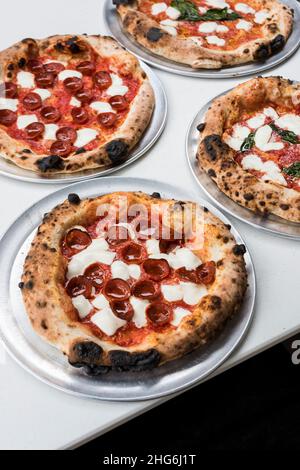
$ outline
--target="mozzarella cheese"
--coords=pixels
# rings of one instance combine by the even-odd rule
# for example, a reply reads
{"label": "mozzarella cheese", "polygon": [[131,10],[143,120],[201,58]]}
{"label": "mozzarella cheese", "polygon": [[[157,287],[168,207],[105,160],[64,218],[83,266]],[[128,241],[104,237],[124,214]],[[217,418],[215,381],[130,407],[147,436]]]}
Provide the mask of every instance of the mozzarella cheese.
{"label": "mozzarella cheese", "polygon": [[170,19],[177,20],[181,15],[180,11],[176,8],[172,7],[168,7],[166,11],[166,14]]}
{"label": "mozzarella cheese", "polygon": [[183,290],[183,299],[186,304],[191,305],[197,305],[203,297],[207,295],[207,288],[203,285],[198,285],[193,283],[185,282],[180,282],[180,284]]}
{"label": "mozzarella cheese", "polygon": [[[168,33],[173,36],[177,36],[177,30],[175,25],[174,27],[174,23],[178,24],[172,20],[164,20],[160,22],[162,29]],[[169,23],[173,23],[173,25],[171,24]]]}
{"label": "mozzarella cheese", "polygon": [[80,318],[83,319],[90,313],[93,307],[89,301],[82,295],[79,296],[74,298],[72,298],[72,303],[75,308],[78,312]]}
{"label": "mozzarella cheese", "polygon": [[248,136],[250,134],[250,130],[248,127],[237,124],[234,127],[232,136],[228,136],[225,138],[225,142],[232,148],[237,151],[239,151],[244,141]]}
{"label": "mozzarella cheese", "polygon": [[63,81],[68,78],[72,78],[74,77],[78,78],[82,78],[83,76],[81,72],[74,70],[67,70],[69,69],[61,71],[58,75],[58,79],[61,81]]}
{"label": "mozzarella cheese", "polygon": [[228,29],[229,28],[224,25],[219,25],[218,23],[211,21],[207,21],[209,22],[204,22],[199,25],[198,30],[201,33],[210,33],[215,32],[215,31],[220,33],[229,31],[228,30]]}
{"label": "mozzarella cheese", "polygon": [[254,19],[255,23],[259,24],[263,24],[268,17],[269,15],[268,11],[262,10],[255,14]]}
{"label": "mozzarella cheese", "polygon": [[112,311],[108,306],[91,317],[91,322],[95,324],[99,329],[109,336],[113,336],[116,332],[116,331],[127,323],[126,321],[121,319],[114,315]]}
{"label": "mozzarella cheese", "polygon": [[199,13],[202,15],[206,13],[208,9],[208,8],[203,7],[199,6],[198,9]]}
{"label": "mozzarella cheese", "polygon": [[43,101],[44,101],[50,97],[51,95],[50,91],[46,89],[36,88],[34,91],[33,89],[34,93],[35,93],[39,95]]}
{"label": "mozzarella cheese", "polygon": [[225,45],[225,40],[221,38],[217,37],[219,36],[211,35],[213,36],[208,36],[206,37],[206,41],[210,44],[219,46],[221,47]]}
{"label": "mozzarella cheese", "polygon": [[116,112],[111,106],[108,102],[104,102],[98,101],[90,104],[90,107],[98,113],[114,113]]}
{"label": "mozzarella cheese", "polygon": [[161,13],[166,11],[168,7],[166,3],[162,2],[160,3],[156,3],[152,5],[151,12],[153,16],[159,15]]}
{"label": "mozzarella cheese", "polygon": [[112,80],[112,84],[106,91],[107,95],[112,96],[120,95],[123,96],[129,91],[128,87],[123,84],[123,82],[122,78],[115,74],[110,74]]}
{"label": "mozzarella cheese", "polygon": [[105,308],[109,307],[109,302],[103,294],[99,294],[92,302],[93,306],[99,310],[101,310]]}
{"label": "mozzarella cheese", "polygon": [[175,308],[173,314],[173,318],[171,322],[172,325],[176,327],[179,326],[179,325],[184,318],[191,314],[191,312],[190,311],[180,307],[176,307],[178,308]]}
{"label": "mozzarella cheese", "polygon": [[70,101],[70,105],[76,107],[81,107],[81,103],[77,98],[73,97],[72,97]]}
{"label": "mozzarella cheese", "polygon": [[129,266],[128,264],[128,268],[130,276],[131,277],[135,279],[139,279],[139,278],[141,274],[141,269],[139,265],[134,264],[130,264]]}
{"label": "mozzarella cheese", "polygon": [[147,300],[143,300],[135,297],[130,297],[130,302],[132,306],[134,311],[134,315],[132,320],[135,324],[137,328],[141,328],[145,326],[147,323],[146,310],[149,303]]}
{"label": "mozzarella cheese", "polygon": [[255,10],[251,7],[248,5],[244,3],[237,3],[234,7],[236,11],[246,14],[255,14]]}
{"label": "mozzarella cheese", "polygon": [[261,113],[247,120],[247,124],[253,129],[257,129],[265,124],[266,115]]}
{"label": "mozzarella cheese", "polygon": [[34,88],[35,86],[35,78],[33,74],[29,72],[22,71],[17,74],[17,84],[23,88]]}
{"label": "mozzarella cheese", "polygon": [[131,277],[135,279],[139,279],[141,272],[140,266],[134,264],[128,265],[122,261],[118,260],[113,262],[111,266],[112,278],[119,278],[124,280],[128,280]]}
{"label": "mozzarella cheese", "polygon": [[178,269],[184,267],[189,270],[195,269],[202,264],[202,262],[199,257],[194,254],[190,249],[185,247],[181,248],[177,248],[172,252],[168,254],[164,253],[158,253],[150,254],[149,258],[154,259],[163,259],[167,260],[170,266],[174,269]]}
{"label": "mozzarella cheese", "polygon": [[94,239],[90,245],[87,248],[73,256],[69,263],[68,268],[67,279],[83,274],[86,268],[95,263],[98,262],[109,265],[113,263],[116,253],[108,251],[108,245],[105,239],[101,238],[97,239]]}
{"label": "mozzarella cheese", "polygon": [[272,134],[272,130],[270,126],[269,125],[265,125],[265,126],[259,128],[256,132],[254,138],[256,147],[264,151],[279,150],[283,148],[284,148],[284,144],[281,142],[269,142]]}
{"label": "mozzarella cheese", "polygon": [[20,115],[17,119],[17,128],[20,130],[24,129],[29,125],[35,122],[38,122],[38,119],[36,115]]}
{"label": "mozzarella cheese", "polygon": [[268,107],[263,110],[263,112],[266,116],[271,118],[275,120],[279,118],[278,114],[277,113],[272,107]]}
{"label": "mozzarella cheese", "polygon": [[82,128],[84,129],[79,129],[77,132],[77,138],[74,144],[74,146],[79,148],[84,146],[95,140],[98,135],[98,133],[95,129],[87,128]]}
{"label": "mozzarella cheese", "polygon": [[300,135],[300,116],[299,116],[292,114],[285,114],[277,119],[275,123],[277,126],[283,129],[294,132],[296,135]]}
{"label": "mozzarella cheese", "polygon": [[153,255],[158,254],[160,253],[159,240],[155,239],[148,239],[146,242],[146,248],[149,255]]}
{"label": "mozzarella cheese", "polygon": [[44,139],[47,140],[56,140],[56,134],[59,128],[60,127],[55,124],[49,124],[45,125]]}
{"label": "mozzarella cheese", "polygon": [[161,290],[164,297],[166,301],[173,302],[178,301],[183,299],[183,290],[180,284],[162,284],[161,286]]}
{"label": "mozzarella cheese", "polygon": [[236,28],[240,30],[250,31],[248,30],[252,29],[252,23],[249,22],[244,20],[239,20],[237,24],[236,23]]}
{"label": "mozzarella cheese", "polygon": [[264,182],[269,180],[280,184],[286,187],[287,183],[283,175],[281,174],[280,169],[276,164],[276,163],[272,161],[268,161],[264,162],[258,156],[254,154],[249,154],[243,158],[242,163],[242,167],[247,170],[254,170],[259,171],[265,173],[261,178]]}
{"label": "mozzarella cheese", "polygon": [[215,8],[220,9],[229,8],[229,4],[227,3],[223,0],[206,0],[206,4]]}
{"label": "mozzarella cheese", "polygon": [[18,99],[12,99],[4,98],[0,98],[0,110],[8,110],[16,112],[18,108],[18,103],[19,103]]}

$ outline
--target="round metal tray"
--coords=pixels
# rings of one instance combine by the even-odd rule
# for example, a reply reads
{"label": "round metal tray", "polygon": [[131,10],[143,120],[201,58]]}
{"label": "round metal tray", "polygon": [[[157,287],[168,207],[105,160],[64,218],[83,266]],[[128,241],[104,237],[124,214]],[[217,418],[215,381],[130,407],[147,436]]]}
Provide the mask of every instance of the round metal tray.
{"label": "round metal tray", "polygon": [[[254,227],[271,233],[278,236],[299,240],[300,238],[300,224],[287,221],[275,215],[270,214],[268,217],[258,214],[238,204],[223,193],[205,171],[201,169],[196,159],[197,150],[199,139],[199,132],[196,127],[205,120],[205,115],[208,109],[214,100],[210,100],[196,115],[189,127],[186,139],[186,153],[189,165],[194,176],[197,182],[201,188],[218,207],[240,220]],[[229,92],[229,90],[219,95],[215,99]]]}
{"label": "round metal tray", "polygon": [[[2,274],[0,278],[0,334],[7,349],[17,362],[32,374],[48,384],[71,394],[104,400],[133,401],[150,399],[177,392],[191,386],[210,374],[225,361],[234,350],[245,335],[252,318],[255,299],[256,287],[254,269],[249,252],[245,256],[249,285],[241,311],[226,326],[220,335],[208,345],[182,358],[166,364],[150,372],[138,373],[120,373],[112,372],[100,378],[88,377],[78,370],[71,367],[61,352],[41,339],[33,330],[27,317],[18,285],[22,271],[23,264],[33,236],[45,213],[64,200],[70,192],[77,192],[83,199],[114,191],[144,191],[148,193],[159,191],[163,197],[184,200],[194,200],[206,206],[225,223],[229,223],[228,219],[211,205],[195,196],[168,184],[142,179],[112,177],[78,183],[58,191],[41,200],[18,218],[3,237],[0,243],[0,254],[2,262]],[[238,243],[245,243],[233,226],[231,231]]]}
{"label": "round metal tray", "polygon": [[290,56],[294,54],[300,45],[300,4],[295,0],[281,0],[282,3],[294,9],[295,14],[294,21],[294,27],[291,35],[282,51],[266,60],[264,63],[252,63],[231,67],[224,68],[219,70],[199,69],[193,69],[189,66],[172,61],[156,55],[139,44],[124,30],[119,16],[114,5],[112,5],[112,0],[106,0],[104,7],[104,16],[109,29],[113,35],[125,48],[150,65],[169,72],[177,74],[201,78],[223,78],[238,77],[260,73],[277,66],[281,63],[287,60]]}
{"label": "round metal tray", "polygon": [[58,183],[68,184],[73,182],[85,180],[100,176],[104,176],[120,170],[129,165],[144,155],[157,141],[165,128],[168,104],[166,95],[161,82],[152,69],[142,62],[140,65],[147,74],[149,78],[153,88],[155,96],[155,108],[149,125],[145,131],[141,139],[133,150],[127,160],[116,166],[107,167],[103,169],[99,168],[68,174],[56,174],[43,177],[39,174],[19,167],[0,156],[0,174],[15,179],[33,183],[51,184]]}

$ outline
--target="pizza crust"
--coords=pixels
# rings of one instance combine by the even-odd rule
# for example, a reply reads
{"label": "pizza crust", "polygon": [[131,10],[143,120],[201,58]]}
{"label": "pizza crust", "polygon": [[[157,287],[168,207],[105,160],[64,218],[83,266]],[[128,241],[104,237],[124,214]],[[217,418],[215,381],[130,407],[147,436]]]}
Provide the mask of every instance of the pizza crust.
{"label": "pizza crust", "polygon": [[231,91],[214,101],[206,114],[204,128],[200,135],[197,156],[200,167],[206,171],[222,192],[239,204],[262,215],[274,214],[287,220],[300,223],[300,193],[294,189],[286,188],[276,183],[263,181],[241,167],[234,159],[235,152],[222,139],[223,131],[237,123],[242,112],[262,109],[265,105],[271,102],[294,108],[293,99],[300,93],[300,85],[279,77],[258,77],[236,87]]}
{"label": "pizza crust", "polygon": [[[128,115],[123,123],[112,136],[109,141],[97,148],[83,153],[73,154],[66,158],[46,155],[38,155],[28,148],[25,148],[23,143],[10,137],[4,129],[0,128],[0,155],[20,167],[39,173],[43,176],[60,173],[73,173],[79,171],[107,167],[118,164],[125,160],[138,142],[146,129],[152,116],[155,103],[154,93],[147,75],[141,68],[137,59],[121,47],[113,38],[106,36],[87,36],[79,35],[75,37],[67,36],[53,36],[44,40],[25,39],[6,50],[0,53],[0,62],[2,66],[0,72],[0,82],[10,81],[14,75],[24,67],[24,60],[35,57],[41,52],[44,52],[55,45],[74,40],[71,44],[83,48],[82,52],[76,53],[76,57],[84,61],[85,54],[84,49],[85,44],[92,47],[94,51],[104,57],[112,58],[117,69],[125,73],[131,73],[142,82],[138,92],[131,105]],[[56,60],[67,57],[62,53],[57,52]]]}
{"label": "pizza crust", "polygon": [[102,340],[91,332],[88,326],[77,321],[77,314],[69,297],[64,289],[66,264],[60,250],[60,245],[62,238],[68,229],[77,225],[88,225],[94,221],[95,209],[101,204],[107,203],[113,204],[120,195],[128,197],[128,204],[141,203],[149,207],[154,204],[167,204],[169,211],[178,217],[184,203],[171,200],[161,200],[142,193],[113,193],[93,199],[81,201],[73,196],[46,215],[33,241],[25,262],[21,286],[26,309],[34,330],[47,341],[63,351],[68,357],[71,364],[80,367],[85,366],[89,373],[100,373],[110,367],[120,370],[150,368],[181,356],[209,341],[224,325],[231,316],[238,314],[247,287],[247,276],[244,259],[245,247],[237,244],[230,231],[230,226],[226,226],[206,209],[200,209],[204,219],[204,236],[205,242],[201,252],[202,259],[214,259],[217,265],[216,278],[207,293],[195,308],[191,317],[183,320],[178,328],[164,333],[152,331],[141,344],[125,348]]}
{"label": "pizza crust", "polygon": [[117,3],[122,3],[116,7],[121,18],[125,30],[132,35],[135,40],[144,47],[154,53],[170,60],[188,65],[196,69],[219,69],[223,67],[236,65],[258,61],[264,61],[270,56],[277,53],[283,48],[291,33],[293,26],[293,11],[285,5],[276,0],[261,0],[261,8],[270,11],[270,16],[263,25],[263,37],[252,41],[246,42],[236,49],[231,51],[217,50],[212,50],[196,44],[191,38],[185,38],[175,37],[163,30],[158,22],[137,10],[139,0],[117,0]]}

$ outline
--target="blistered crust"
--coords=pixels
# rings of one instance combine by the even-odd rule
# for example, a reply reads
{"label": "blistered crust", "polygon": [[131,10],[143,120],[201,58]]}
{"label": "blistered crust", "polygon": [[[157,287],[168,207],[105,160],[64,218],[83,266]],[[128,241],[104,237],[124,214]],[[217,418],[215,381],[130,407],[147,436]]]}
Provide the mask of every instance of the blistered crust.
{"label": "blistered crust", "polygon": [[224,193],[237,203],[251,210],[264,215],[273,214],[293,222],[300,222],[300,193],[296,190],[285,187],[270,181],[263,181],[241,167],[234,159],[235,152],[222,139],[223,131],[237,123],[242,112],[261,110],[265,105],[273,102],[294,109],[293,99],[300,93],[300,85],[279,77],[258,77],[241,84],[225,95],[215,100],[206,115],[203,129],[200,135],[197,155],[198,163]]}
{"label": "blistered crust", "polygon": [[291,33],[293,26],[293,12],[290,8],[276,0],[261,0],[261,9],[269,11],[270,15],[264,24],[262,38],[246,42],[236,49],[229,51],[220,50],[216,49],[212,50],[196,44],[192,39],[186,38],[174,37],[160,27],[159,23],[138,10],[138,6],[139,0],[121,0],[117,6],[125,30],[129,32],[137,42],[154,53],[173,61],[189,65],[194,68],[217,69],[224,67],[257,61],[263,61],[283,48]]}
{"label": "blistered crust", "polygon": [[[178,328],[165,332],[152,332],[138,345],[125,348],[99,339],[88,327],[77,320],[77,313],[64,289],[66,264],[60,250],[61,240],[67,230],[76,225],[88,225],[94,221],[96,208],[101,204],[115,204],[120,195],[127,196],[128,204],[141,203],[147,206],[167,204],[169,212],[175,215],[174,221],[181,216],[185,203],[172,200],[161,200],[155,193],[152,197],[142,193],[114,193],[93,199],[80,201],[77,195],[72,194],[69,199],[46,214],[33,241],[25,262],[21,286],[26,309],[34,330],[47,341],[59,348],[68,356],[71,364],[77,367],[84,367],[88,373],[95,375],[105,372],[112,367],[117,370],[137,370],[148,369],[178,357],[206,343],[224,324],[232,316],[237,314],[243,300],[247,284],[247,275],[243,256],[245,252],[244,246],[237,245],[228,227],[204,208],[200,210],[204,221],[204,233],[199,225],[196,230],[204,234],[204,243],[202,248],[195,252],[204,260],[216,260],[216,281],[208,289],[208,293],[195,308],[192,315],[183,320]],[[197,207],[194,203],[193,210]]]}
{"label": "blistered crust", "polygon": [[78,150],[75,155],[64,158],[54,155],[38,155],[28,148],[24,147],[24,143],[10,137],[4,129],[0,128],[0,150],[1,156],[13,162],[18,166],[39,173],[43,176],[60,173],[73,173],[79,171],[97,168],[103,168],[118,164],[125,160],[138,142],[149,124],[153,112],[155,101],[154,93],[147,75],[141,68],[137,59],[121,47],[113,38],[106,36],[89,36],[81,35],[73,36],[68,35],[64,36],[54,36],[41,40],[25,39],[0,53],[0,82],[9,81],[21,70],[25,67],[28,59],[37,57],[39,53],[44,53],[55,48],[55,60],[65,59],[66,54],[84,61],[87,53],[87,46],[104,57],[110,58],[119,71],[125,73],[130,73],[142,83],[131,106],[128,114],[123,124],[111,135],[111,139],[99,147],[90,151]]}

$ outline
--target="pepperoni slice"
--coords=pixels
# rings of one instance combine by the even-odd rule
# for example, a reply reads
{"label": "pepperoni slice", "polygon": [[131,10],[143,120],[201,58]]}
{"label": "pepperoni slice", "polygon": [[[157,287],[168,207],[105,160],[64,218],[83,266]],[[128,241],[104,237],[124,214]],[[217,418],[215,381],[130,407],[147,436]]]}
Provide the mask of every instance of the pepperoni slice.
{"label": "pepperoni slice", "polygon": [[216,265],[214,261],[209,261],[199,266],[196,270],[197,275],[199,282],[204,284],[207,285],[212,283],[215,279],[216,269]]}
{"label": "pepperoni slice", "polygon": [[91,281],[83,276],[78,276],[73,278],[68,282],[68,283],[66,287],[67,292],[70,297],[76,297],[82,295],[87,298],[90,298],[92,294],[92,286],[93,288]]}
{"label": "pepperoni slice", "polygon": [[160,302],[156,302],[151,304],[147,307],[146,314],[151,323],[155,326],[164,326],[169,323],[172,317],[172,308],[168,305],[164,303]]}
{"label": "pepperoni slice", "polygon": [[71,127],[67,127],[67,126],[59,129],[56,134],[56,137],[58,141],[68,142],[69,143],[73,145],[77,138],[77,133],[75,129]]}
{"label": "pepperoni slice", "polygon": [[24,107],[29,110],[32,111],[36,110],[42,107],[42,100],[40,96],[36,93],[33,92],[29,93],[24,97],[23,102]]}
{"label": "pepperoni slice", "polygon": [[143,280],[145,281],[138,281],[133,287],[132,292],[133,290],[133,295],[139,298],[141,298],[145,300],[152,300],[156,298],[159,294],[159,288],[152,281],[148,280]]}
{"label": "pepperoni slice", "polygon": [[99,71],[101,72],[97,72],[94,76],[94,83],[102,90],[104,90],[108,88],[112,85],[112,81],[111,77],[109,73],[104,71]]}
{"label": "pepperoni slice", "polygon": [[10,110],[7,110],[3,109],[5,110],[0,110],[0,125],[5,125],[3,126],[9,127],[13,125],[17,120],[17,114],[14,112]]}
{"label": "pepperoni slice", "polygon": [[65,69],[64,65],[60,63],[55,62],[51,62],[44,65],[44,71],[48,73],[50,73],[54,75],[58,75],[59,73]]}
{"label": "pepperoni slice", "polygon": [[68,77],[70,78],[66,78],[63,82],[64,87],[71,93],[74,94],[76,93],[83,88],[83,80],[77,77]]}
{"label": "pepperoni slice", "polygon": [[95,67],[93,63],[89,61],[82,61],[84,62],[80,62],[77,66],[76,69],[84,75],[86,76],[90,76],[94,74],[95,70]]}
{"label": "pepperoni slice", "polygon": [[61,114],[59,110],[56,108],[52,106],[46,106],[42,108],[40,113],[41,113],[42,118],[48,123],[52,123],[56,122],[61,119]]}
{"label": "pepperoni slice", "polygon": [[134,313],[133,307],[131,306],[130,302],[126,301],[113,300],[110,303],[111,308],[117,317],[123,320],[130,321],[132,320]]}
{"label": "pepperoni slice", "polygon": [[91,102],[93,98],[93,94],[91,90],[87,89],[81,89],[76,93],[75,97],[80,101],[83,103],[87,103],[87,104]]}
{"label": "pepperoni slice", "polygon": [[55,77],[54,76],[53,74],[46,72],[42,72],[36,75],[36,84],[41,88],[49,88],[53,86]]}
{"label": "pepperoni slice", "polygon": [[[18,90],[16,85],[12,82],[7,82],[4,84],[5,90],[5,97],[11,99],[13,99],[17,97]],[[2,93],[2,87],[1,85],[0,90]]]}
{"label": "pepperoni slice", "polygon": [[165,240],[167,239],[160,239],[159,245],[160,249],[161,252],[164,253],[168,254],[169,253],[172,251],[182,243],[182,240],[173,238],[172,239]]}
{"label": "pepperoni slice", "polygon": [[123,97],[125,96],[117,95],[112,97],[109,100],[109,102],[113,108],[120,111],[124,110],[128,108],[129,104],[125,98]]}
{"label": "pepperoni slice", "polygon": [[37,74],[41,73],[44,71],[44,67],[42,62],[40,60],[36,59],[30,59],[29,61],[28,59],[27,66],[28,68],[32,73]]}
{"label": "pepperoni slice", "polygon": [[75,107],[71,110],[72,117],[74,122],[78,124],[83,124],[87,123],[89,119],[89,115],[87,111],[83,108]]}
{"label": "pepperoni slice", "polygon": [[113,226],[109,228],[107,236],[107,242],[112,246],[116,246],[121,244],[129,240],[130,240],[130,235],[126,227],[122,226]]}
{"label": "pepperoni slice", "polygon": [[179,278],[185,281],[196,283],[198,283],[198,278],[197,274],[195,270],[187,270],[187,269],[183,267],[179,269],[175,272],[178,274]]}
{"label": "pepperoni slice", "polygon": [[97,118],[99,124],[104,127],[108,128],[113,127],[117,120],[117,116],[116,113],[112,113],[108,112],[109,113],[100,113]]}
{"label": "pepperoni slice", "polygon": [[45,130],[45,128],[44,124],[38,122],[34,122],[34,123],[28,125],[25,129],[28,139],[30,139],[34,140],[40,137],[44,134]]}
{"label": "pepperoni slice", "polygon": [[70,154],[72,150],[72,146],[70,142],[58,140],[54,142],[53,142],[50,148],[50,152],[54,155],[57,155],[62,157],[66,157]]}
{"label": "pepperoni slice", "polygon": [[121,279],[118,278],[114,279],[110,279],[105,285],[103,291],[105,295],[113,300],[125,300],[129,299],[130,295],[130,287],[128,283]]}
{"label": "pepperoni slice", "polygon": [[147,275],[154,281],[160,281],[168,277],[170,273],[170,267],[168,263],[165,259],[146,259],[143,264],[143,268]]}
{"label": "pepperoni slice", "polygon": [[74,252],[78,252],[81,251],[86,248],[90,245],[92,241],[90,235],[86,232],[83,231],[79,229],[74,228],[68,232],[65,238],[65,243],[66,247],[74,251]]}
{"label": "pepperoni slice", "polygon": [[142,245],[137,244],[133,242],[131,242],[125,246],[123,247],[121,251],[121,255],[123,259],[126,263],[130,264],[134,263],[135,264],[140,264],[143,260],[145,256],[145,250]]}
{"label": "pepperoni slice", "polygon": [[87,268],[84,273],[84,276],[92,282],[93,286],[99,289],[99,288],[103,286],[105,279],[106,274],[106,270],[102,267],[100,263],[94,263]]}

